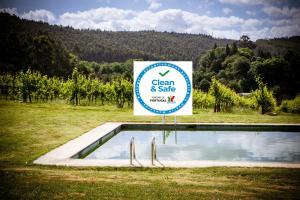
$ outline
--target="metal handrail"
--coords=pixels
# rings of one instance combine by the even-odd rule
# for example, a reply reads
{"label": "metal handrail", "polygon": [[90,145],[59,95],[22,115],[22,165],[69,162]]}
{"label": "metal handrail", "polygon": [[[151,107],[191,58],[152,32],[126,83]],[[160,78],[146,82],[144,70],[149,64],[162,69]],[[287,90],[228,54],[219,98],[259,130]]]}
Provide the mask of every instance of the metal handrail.
{"label": "metal handrail", "polygon": [[130,144],[130,165],[133,165],[133,159],[136,159],[135,148],[134,137],[131,137]]}
{"label": "metal handrail", "polygon": [[154,160],[157,160],[157,151],[155,141],[155,137],[153,137],[151,144],[151,161],[153,166],[154,164]]}

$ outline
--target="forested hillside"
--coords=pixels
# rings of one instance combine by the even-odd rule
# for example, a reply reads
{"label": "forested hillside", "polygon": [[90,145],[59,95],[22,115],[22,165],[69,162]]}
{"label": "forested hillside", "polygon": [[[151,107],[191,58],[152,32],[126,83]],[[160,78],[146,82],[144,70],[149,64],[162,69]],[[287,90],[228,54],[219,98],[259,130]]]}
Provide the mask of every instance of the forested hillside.
{"label": "forested hillside", "polygon": [[46,23],[23,20],[7,14],[0,13],[0,25],[4,31],[1,31],[1,38],[7,38],[10,34],[15,33],[20,37],[25,34],[29,34],[33,36],[43,34],[47,34],[51,38],[60,43],[70,51],[83,60],[99,62],[120,62],[135,58],[141,58],[145,60],[190,60],[195,61],[207,50],[212,48],[215,43],[219,46],[223,46],[227,44],[231,44],[234,41],[226,39],[216,39],[208,35],[202,35],[161,32],[148,31],[128,32],[123,31],[119,32],[115,32],[96,30],[78,30],[70,27],[52,26]]}
{"label": "forested hillside", "polygon": [[268,52],[273,55],[283,55],[288,51],[293,51],[299,53],[300,53],[300,36],[293,36],[295,37],[285,38],[278,38],[266,40],[260,39],[256,41],[256,46],[257,51],[261,50],[265,52]]}

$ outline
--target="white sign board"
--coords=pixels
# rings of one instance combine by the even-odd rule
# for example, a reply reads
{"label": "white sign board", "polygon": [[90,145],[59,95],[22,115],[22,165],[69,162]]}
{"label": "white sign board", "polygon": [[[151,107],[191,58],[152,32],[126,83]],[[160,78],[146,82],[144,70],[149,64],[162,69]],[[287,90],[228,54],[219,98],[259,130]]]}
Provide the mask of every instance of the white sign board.
{"label": "white sign board", "polygon": [[192,61],[136,61],[134,63],[134,115],[192,115]]}

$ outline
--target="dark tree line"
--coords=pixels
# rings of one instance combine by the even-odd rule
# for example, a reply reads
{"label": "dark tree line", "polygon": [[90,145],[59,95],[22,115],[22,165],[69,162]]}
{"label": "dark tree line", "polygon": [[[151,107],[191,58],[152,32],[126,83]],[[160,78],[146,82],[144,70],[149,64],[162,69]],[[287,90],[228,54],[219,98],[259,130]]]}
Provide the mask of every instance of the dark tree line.
{"label": "dark tree line", "polygon": [[80,59],[65,48],[58,42],[50,38],[49,35],[40,32],[39,35],[33,36],[28,34],[24,35],[19,35],[12,33],[6,37],[4,37],[0,44],[0,48],[5,50],[0,55],[0,73],[11,73],[15,74],[20,71],[27,71],[27,69],[38,71],[51,77],[55,76],[67,79],[71,74],[74,67],[77,67],[80,73],[94,78],[98,78],[106,82],[118,77],[123,77],[132,81],[133,67],[132,59],[124,62],[101,63],[85,61]]}
{"label": "dark tree line", "polygon": [[280,103],[282,99],[293,98],[300,92],[300,83],[299,79],[300,71],[300,55],[296,52],[288,50],[283,56],[271,56],[261,57],[261,55],[266,55],[269,53],[261,51],[257,52],[247,47],[242,48],[238,48],[234,42],[233,45],[226,45],[226,47],[217,47],[214,49],[207,51],[207,53],[202,56],[198,64],[198,69],[194,74],[194,83],[195,87],[204,91],[208,91],[211,83],[212,77],[216,77],[222,83],[240,93],[248,93],[258,88],[256,78],[259,77],[272,89],[276,98]]}
{"label": "dark tree line", "polygon": [[0,48],[3,50],[0,55],[0,69],[2,73],[7,72],[11,72],[15,73],[19,71],[26,70],[30,68],[39,71],[44,74],[47,74],[51,76],[57,76],[64,77],[68,76],[71,72],[73,67],[72,60],[70,54],[60,43],[56,42],[47,35],[41,34],[33,37],[29,34],[19,35],[12,33],[1,38]]}

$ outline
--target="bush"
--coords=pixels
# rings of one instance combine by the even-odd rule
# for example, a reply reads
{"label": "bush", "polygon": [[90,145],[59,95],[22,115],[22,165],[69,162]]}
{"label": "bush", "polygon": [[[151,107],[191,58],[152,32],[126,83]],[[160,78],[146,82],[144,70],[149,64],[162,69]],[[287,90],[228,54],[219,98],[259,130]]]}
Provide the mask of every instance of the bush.
{"label": "bush", "polygon": [[276,100],[273,95],[272,91],[267,88],[266,84],[263,83],[259,77],[256,79],[259,88],[253,92],[253,94],[255,97],[257,104],[261,109],[262,114],[266,114],[265,113],[274,111],[276,104]]}
{"label": "bush", "polygon": [[233,106],[235,105],[248,107],[253,108],[253,101],[250,99],[246,99],[240,96],[232,90],[224,85],[219,81],[217,79],[213,78],[209,90],[209,94],[210,94],[215,97],[214,106],[214,112],[218,112],[222,111],[229,112],[231,111]]}
{"label": "bush", "polygon": [[251,96],[245,97],[240,97],[240,106],[249,108],[253,109],[257,109],[259,107],[258,105],[255,97],[254,94],[249,95]]}
{"label": "bush", "polygon": [[206,109],[213,106],[215,100],[213,96],[207,93],[203,92],[200,90],[193,90],[193,107],[200,109],[198,108]]}
{"label": "bush", "polygon": [[284,112],[300,114],[300,95],[298,95],[295,99],[291,100],[286,100],[282,101],[282,103],[280,107],[280,110]]}

